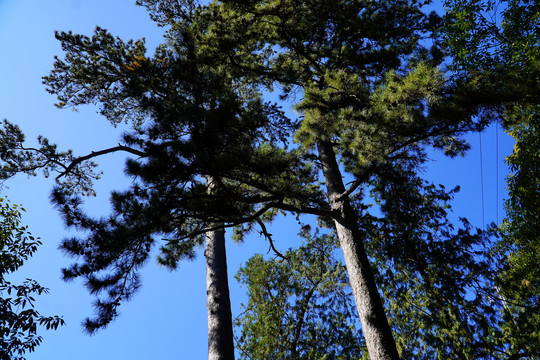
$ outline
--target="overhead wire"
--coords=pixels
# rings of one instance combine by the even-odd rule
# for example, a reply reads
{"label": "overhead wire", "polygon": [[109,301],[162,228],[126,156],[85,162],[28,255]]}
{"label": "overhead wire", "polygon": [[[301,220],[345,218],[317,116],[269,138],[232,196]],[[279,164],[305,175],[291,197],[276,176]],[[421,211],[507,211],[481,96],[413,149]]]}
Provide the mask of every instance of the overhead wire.
{"label": "overhead wire", "polygon": [[481,199],[482,219],[482,227],[485,231],[485,215],[484,194],[484,184],[483,167],[483,163],[482,142],[482,135],[483,134],[479,133],[479,138],[480,158],[480,168],[481,188]]}
{"label": "overhead wire", "polygon": [[494,124],[496,125],[495,138],[496,139],[495,144],[496,149],[495,153],[496,167],[496,220],[497,226],[499,223],[499,163],[498,159],[499,155],[499,123],[498,121]]}
{"label": "overhead wire", "polygon": [[[496,224],[499,224],[499,158],[498,160],[499,152],[499,122],[496,122],[495,127],[495,150],[494,154],[495,158],[495,188],[496,210]],[[482,221],[482,226],[485,230],[485,198],[484,185],[483,162],[483,156],[482,135],[483,134],[479,133],[479,142],[480,164],[481,195]]]}

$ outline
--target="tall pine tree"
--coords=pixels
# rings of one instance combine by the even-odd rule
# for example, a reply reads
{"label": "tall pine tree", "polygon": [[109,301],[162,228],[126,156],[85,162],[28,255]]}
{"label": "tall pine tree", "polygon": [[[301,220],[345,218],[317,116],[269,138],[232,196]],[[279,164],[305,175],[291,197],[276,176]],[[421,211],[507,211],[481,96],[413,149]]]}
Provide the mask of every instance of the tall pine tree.
{"label": "tall pine tree", "polygon": [[[114,125],[125,120],[131,121],[131,128],[117,145],[76,158],[71,151],[61,152],[45,138],[39,138],[40,149],[24,147],[24,136],[18,127],[6,122],[1,134],[4,146],[2,153],[4,179],[22,171],[33,175],[40,167],[48,174],[56,173],[58,185],[53,192],[53,201],[64,216],[67,225],[88,232],[90,237],[66,239],[62,245],[63,250],[83,260],[64,271],[64,278],[84,277],[89,290],[98,296],[96,303],[97,316],[85,322],[87,331],[92,332],[106,325],[117,316],[117,308],[122,301],[129,299],[139,286],[138,269],[145,263],[154,244],[164,237],[166,244],[161,248],[160,263],[174,269],[180,259],[193,256],[207,233],[205,253],[208,269],[209,357],[227,359],[234,357],[230,304],[228,292],[223,230],[236,224],[254,221],[271,207],[254,207],[262,200],[279,202],[283,193],[300,191],[286,186],[284,176],[304,176],[311,181],[311,171],[302,169],[295,154],[286,151],[287,136],[295,126],[272,104],[264,103],[253,88],[232,82],[226,72],[207,67],[200,61],[188,32],[177,28],[171,31],[169,45],[158,48],[154,58],[148,58],[142,41],[124,43],[99,27],[92,38],[68,33],[57,34],[66,52],[65,60],[57,59],[53,72],[45,79],[50,91],[59,95],[59,107],[96,103],[101,104],[101,113]],[[127,161],[126,172],[135,179],[130,190],[112,194],[113,214],[107,218],[93,219],[83,214],[81,195],[93,195],[92,183],[98,175],[93,172],[92,158],[120,150],[135,157]],[[258,187],[266,189],[267,193],[259,192]]]}
{"label": "tall pine tree", "polygon": [[[303,150],[311,156],[309,165],[318,171],[325,185],[326,203],[317,211],[328,211],[324,215],[334,222],[344,255],[368,350],[372,359],[397,359],[398,353],[384,311],[365,248],[366,232],[361,229],[361,220],[365,215],[364,186],[390,168],[403,168],[418,171],[427,159],[426,150],[431,146],[443,148],[451,155],[461,153],[467,146],[455,136],[467,131],[480,129],[484,124],[475,121],[474,115],[478,111],[473,83],[451,83],[437,67],[443,58],[432,33],[440,21],[437,15],[423,13],[424,2],[408,1],[344,1],[332,2],[312,0],[308,1],[216,1],[203,10],[194,28],[198,43],[210,52],[207,64],[226,64],[239,79],[270,87],[282,86],[282,96],[292,98],[296,94],[299,99],[295,105],[301,116],[300,128],[294,135]],[[279,209],[302,213],[311,213],[289,203],[303,201],[307,206],[315,203],[300,199],[288,199],[286,206],[280,205]],[[177,18],[172,14],[163,21],[172,24]],[[407,176],[403,181],[415,181]],[[156,5],[153,0],[144,3]],[[345,179],[351,183],[345,187]]]}

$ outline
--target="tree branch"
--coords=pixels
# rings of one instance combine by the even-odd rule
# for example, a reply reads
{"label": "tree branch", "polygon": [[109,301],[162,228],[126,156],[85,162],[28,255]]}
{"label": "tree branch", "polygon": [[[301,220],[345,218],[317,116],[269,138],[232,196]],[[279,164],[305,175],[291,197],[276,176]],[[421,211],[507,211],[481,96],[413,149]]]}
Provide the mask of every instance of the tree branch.
{"label": "tree branch", "polygon": [[82,162],[90,159],[95,157],[118,151],[123,151],[146,158],[147,154],[141,151],[122,145],[118,145],[118,146],[90,153],[90,154],[83,156],[79,157],[74,160],[66,167],[64,165],[65,170],[56,177],[56,181],[70,172],[75,167]]}
{"label": "tree branch", "polygon": [[333,214],[331,210],[326,210],[318,208],[308,207],[302,207],[304,206],[297,207],[293,205],[283,203],[270,203],[271,207],[286,211],[315,215],[325,217],[333,217]]}
{"label": "tree branch", "polygon": [[540,356],[540,353],[536,352],[521,352],[523,353],[514,354],[508,357],[507,360],[515,360],[527,357]]}
{"label": "tree branch", "polygon": [[297,325],[295,331],[294,338],[291,345],[291,353],[292,351],[295,359],[298,354],[298,344],[303,326],[305,321],[305,315],[310,302],[315,292],[321,281],[322,280],[318,280],[312,287],[308,293],[305,298],[300,301],[301,305],[300,306],[299,313],[297,316]]}
{"label": "tree branch", "polygon": [[261,215],[272,207],[271,203],[265,204],[257,211],[251,215],[237,220],[227,224],[222,224],[210,227],[206,227],[202,229],[194,231],[187,235],[179,237],[178,239],[168,240],[170,242],[179,242],[183,240],[207,233],[212,231],[221,230],[232,227],[248,222],[258,219]]}
{"label": "tree branch", "polygon": [[273,242],[272,235],[268,232],[266,227],[263,221],[258,218],[257,221],[261,228],[262,232],[265,237],[269,242],[271,248],[277,256],[285,260],[288,260],[288,257],[285,256],[276,249]]}

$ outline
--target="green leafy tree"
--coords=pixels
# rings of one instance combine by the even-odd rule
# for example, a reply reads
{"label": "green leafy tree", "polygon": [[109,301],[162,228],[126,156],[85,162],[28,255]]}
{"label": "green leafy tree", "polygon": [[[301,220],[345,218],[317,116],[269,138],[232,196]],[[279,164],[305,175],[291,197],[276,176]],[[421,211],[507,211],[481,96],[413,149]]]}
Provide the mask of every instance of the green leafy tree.
{"label": "green leafy tree", "polygon": [[507,181],[509,194],[509,198],[506,203],[507,216],[501,225],[503,236],[497,250],[507,256],[506,266],[501,275],[499,284],[500,294],[505,304],[505,309],[508,313],[507,331],[513,340],[514,349],[522,349],[540,358],[540,272],[539,268],[540,260],[540,212],[540,162],[539,158],[540,150],[540,107],[536,106],[520,106],[512,110],[507,119],[516,122],[510,127],[509,132],[516,141],[513,153],[507,159],[511,172]]}
{"label": "green leafy tree", "polygon": [[506,216],[501,225],[502,237],[495,251],[504,255],[506,264],[500,273],[498,286],[500,301],[504,302],[504,308],[506,320],[505,332],[512,341],[512,352],[518,356],[540,357],[539,337],[540,319],[540,295],[539,291],[540,275],[538,271],[540,247],[538,210],[540,206],[540,177],[538,158],[540,151],[538,125],[539,112],[540,46],[540,34],[537,29],[540,16],[540,5],[534,1],[511,0],[507,1],[484,1],[446,2],[450,9],[446,29],[448,33],[448,47],[457,60],[456,64],[466,70],[482,74],[484,83],[490,83],[499,88],[501,102],[498,113],[503,129],[515,139],[514,153],[506,158],[511,172],[507,180],[509,195],[506,205]]}
{"label": "green leafy tree", "polygon": [[254,256],[239,271],[236,276],[242,285],[247,286],[249,300],[240,316],[236,320],[239,333],[238,348],[243,359],[360,359],[365,349],[361,340],[361,333],[357,326],[358,320],[345,268],[334,254],[338,246],[335,236],[327,235],[310,236],[308,230],[300,234],[304,239],[304,243],[298,249],[289,251],[272,259],[266,260],[259,254]]}
{"label": "green leafy tree", "polygon": [[389,168],[385,174],[373,184],[372,196],[381,208],[382,216],[370,219],[363,225],[369,235],[368,248],[373,255],[377,270],[376,276],[383,293],[390,323],[394,331],[402,359],[506,359],[509,342],[501,328],[503,304],[497,298],[495,276],[499,270],[500,258],[490,254],[490,247],[497,232],[495,228],[482,231],[471,226],[466,219],[460,218],[460,227],[449,220],[450,202],[458,189],[448,190],[430,183],[411,173],[411,169]]}
{"label": "green leafy tree", "polygon": [[21,212],[25,210],[18,206],[10,204],[5,198],[0,198],[0,360],[23,360],[26,352],[33,352],[42,341],[42,337],[36,334],[38,325],[44,326],[48,329],[55,329],[64,324],[64,320],[57,316],[42,316],[34,307],[34,296],[47,293],[48,289],[43,287],[33,280],[27,279],[20,285],[13,284],[5,278],[13,273],[22,266],[25,261],[34,254],[41,242],[28,233],[26,226],[21,226]]}

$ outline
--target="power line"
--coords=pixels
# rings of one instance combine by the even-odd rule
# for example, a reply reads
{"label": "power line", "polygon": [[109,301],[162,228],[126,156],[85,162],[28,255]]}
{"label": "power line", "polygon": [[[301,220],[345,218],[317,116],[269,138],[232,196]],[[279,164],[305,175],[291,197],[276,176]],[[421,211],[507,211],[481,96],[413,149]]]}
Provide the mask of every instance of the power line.
{"label": "power line", "polygon": [[499,153],[499,123],[498,121],[495,123],[496,127],[495,135],[496,139],[496,149],[495,153],[496,167],[496,222],[498,226],[499,224],[499,163],[498,159]]}
{"label": "power line", "polygon": [[480,162],[481,192],[481,197],[482,217],[482,227],[485,231],[485,218],[484,197],[484,187],[483,168],[483,164],[482,143],[482,135],[483,134],[479,133],[479,137],[480,141],[479,140],[480,150]]}

